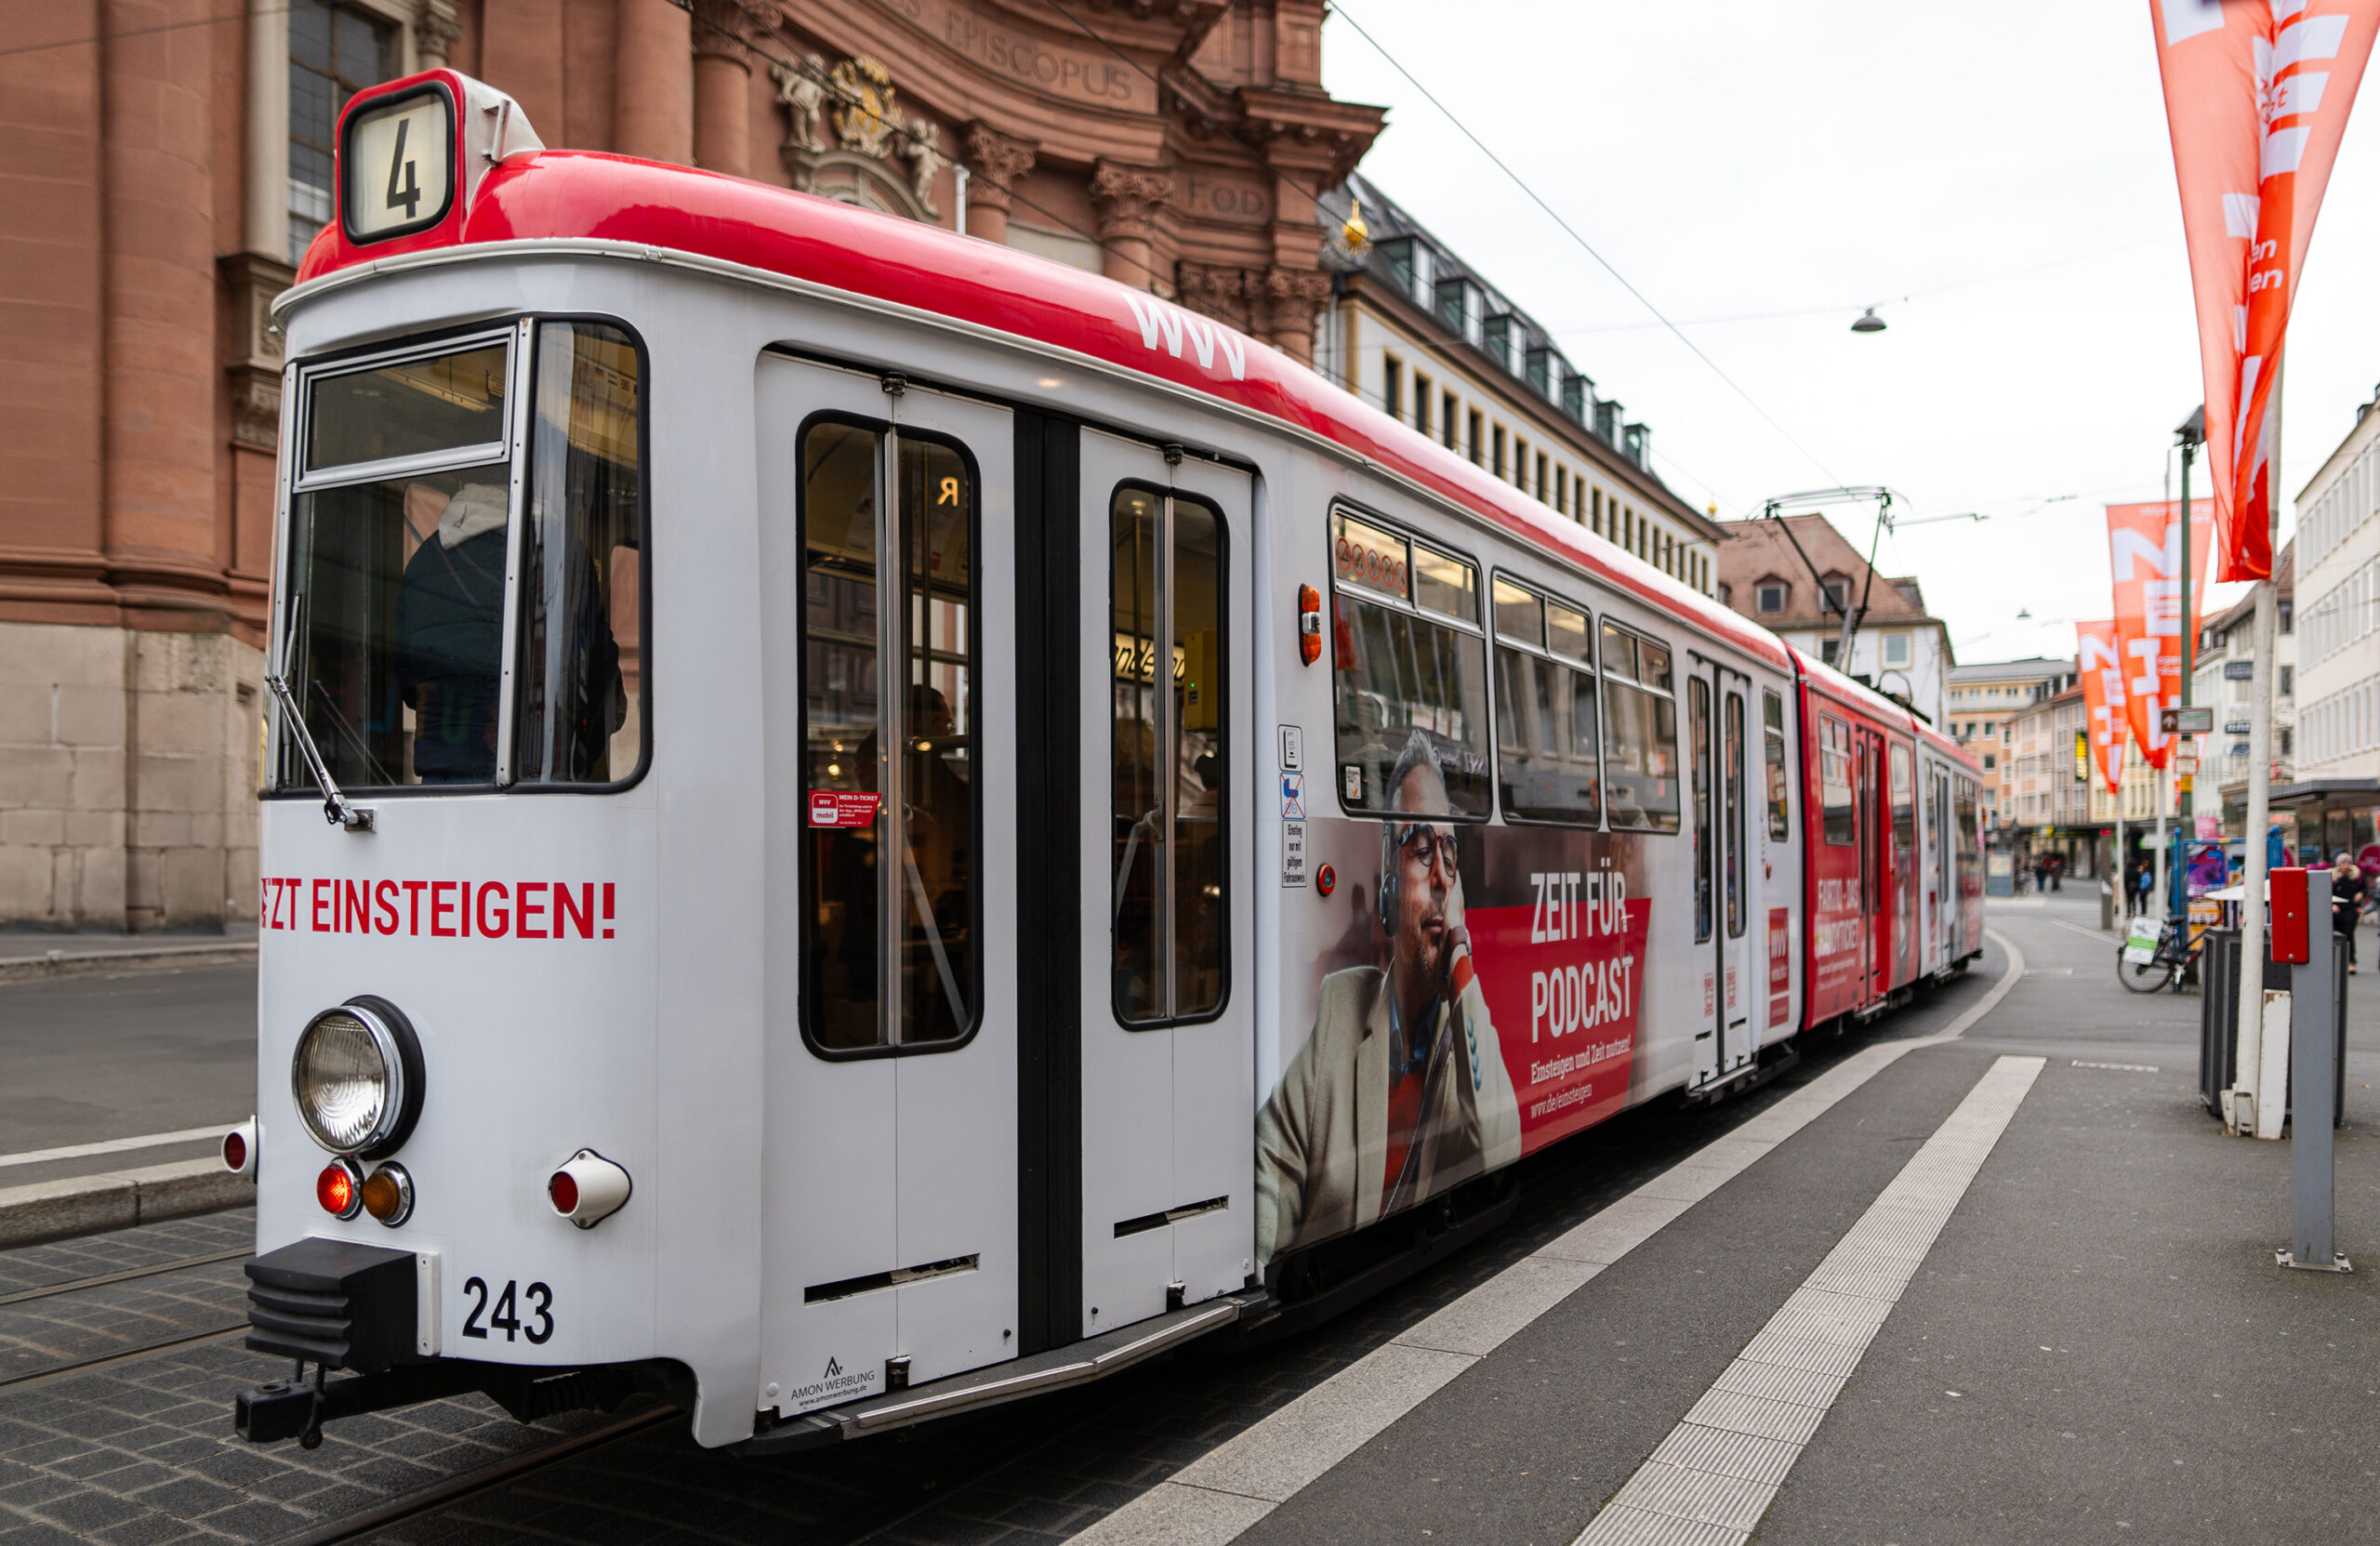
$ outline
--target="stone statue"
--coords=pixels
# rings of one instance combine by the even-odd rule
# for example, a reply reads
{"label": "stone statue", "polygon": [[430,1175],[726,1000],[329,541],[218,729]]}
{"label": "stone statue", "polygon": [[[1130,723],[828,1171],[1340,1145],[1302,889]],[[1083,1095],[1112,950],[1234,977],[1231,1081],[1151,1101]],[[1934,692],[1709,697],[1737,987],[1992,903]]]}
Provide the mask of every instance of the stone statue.
{"label": "stone statue", "polygon": [[771,64],[771,73],[777,86],[778,99],[789,112],[789,127],[785,148],[816,152],[824,148],[817,135],[817,113],[826,96],[825,60],[814,54],[804,56],[798,64],[783,61]]}
{"label": "stone statue", "polygon": [[950,159],[938,149],[940,127],[931,119],[919,115],[909,118],[906,127],[907,135],[901,151],[912,161],[913,192],[930,215],[940,216],[933,200],[932,188],[940,170]]}

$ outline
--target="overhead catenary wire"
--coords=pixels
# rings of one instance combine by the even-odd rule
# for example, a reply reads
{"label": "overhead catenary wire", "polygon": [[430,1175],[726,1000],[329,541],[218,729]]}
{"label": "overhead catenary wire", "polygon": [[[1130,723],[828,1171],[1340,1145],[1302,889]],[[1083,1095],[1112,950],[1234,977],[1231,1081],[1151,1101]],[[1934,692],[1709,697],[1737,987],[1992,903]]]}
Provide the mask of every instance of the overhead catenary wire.
{"label": "overhead catenary wire", "polygon": [[1839,483],[1845,482],[1717,363],[1583,236],[1579,231],[1372,35],[1342,4],[1333,7],[1333,14],[1359,35],[1549,218],[1777,433],[1828,477]]}

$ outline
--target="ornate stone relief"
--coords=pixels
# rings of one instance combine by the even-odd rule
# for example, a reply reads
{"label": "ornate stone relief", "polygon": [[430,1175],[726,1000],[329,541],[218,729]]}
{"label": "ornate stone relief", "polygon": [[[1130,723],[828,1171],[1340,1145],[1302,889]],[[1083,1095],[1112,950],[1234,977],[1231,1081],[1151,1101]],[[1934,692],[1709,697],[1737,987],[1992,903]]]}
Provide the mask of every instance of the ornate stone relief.
{"label": "ornate stone relief", "polygon": [[817,115],[828,91],[825,83],[826,65],[821,57],[812,54],[801,57],[797,69],[795,61],[778,61],[771,65],[771,74],[776,85],[778,100],[788,109],[789,127],[783,150],[815,152],[825,148],[818,136]]}
{"label": "ornate stone relief", "polygon": [[[897,90],[883,64],[870,56],[856,56],[829,68],[821,57],[813,54],[770,66],[780,103],[787,110],[788,128],[779,157],[797,189],[916,219],[936,221],[939,215],[932,189],[940,172],[952,159],[940,148],[940,126],[923,115],[902,116]],[[822,115],[835,141],[830,147],[820,131]],[[910,169],[905,178],[898,165],[906,160]]]}
{"label": "ornate stone relief", "polygon": [[894,148],[901,126],[896,91],[887,68],[873,56],[862,55],[842,60],[829,73],[837,99],[830,115],[840,148],[859,154],[880,159]]}
{"label": "ornate stone relief", "polygon": [[1034,166],[1039,148],[1036,142],[1006,135],[980,121],[969,124],[964,134],[963,158],[972,174],[970,195],[975,203],[1005,211],[1010,207],[1014,182]]}
{"label": "ornate stone relief", "polygon": [[461,37],[454,0],[417,0],[414,28],[416,55],[421,69],[443,68],[447,65],[452,46]]}
{"label": "ornate stone relief", "polygon": [[1103,160],[1096,164],[1089,190],[1098,218],[1098,235],[1103,242],[1150,238],[1152,217],[1158,206],[1172,199],[1176,185],[1173,174],[1162,168],[1140,166]]}
{"label": "ornate stone relief", "polygon": [[224,366],[232,416],[232,443],[239,447],[270,454],[277,451],[284,352],[282,336],[272,330],[271,302],[295,281],[295,272],[288,265],[250,254],[234,254],[218,260],[234,309],[239,353]]}

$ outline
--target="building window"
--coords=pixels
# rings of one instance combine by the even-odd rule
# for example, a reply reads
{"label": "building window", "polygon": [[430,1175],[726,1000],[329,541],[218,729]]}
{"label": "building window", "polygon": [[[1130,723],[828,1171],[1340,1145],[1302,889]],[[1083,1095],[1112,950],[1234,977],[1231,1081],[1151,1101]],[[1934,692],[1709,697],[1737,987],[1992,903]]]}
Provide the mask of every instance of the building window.
{"label": "building window", "polygon": [[1505,429],[1500,425],[1492,429],[1492,473],[1501,480],[1506,475],[1507,456],[1507,441]]}
{"label": "building window", "polygon": [[1822,664],[1831,667],[1838,663],[1839,640],[1832,638],[1825,638],[1820,641],[1820,654]]}
{"label": "building window", "polygon": [[1389,356],[1384,360],[1382,391],[1382,409],[1390,417],[1401,419],[1404,416],[1403,396],[1404,385],[1402,363],[1393,356]]}
{"label": "building window", "polygon": [[1839,614],[1848,612],[1849,583],[1845,577],[1839,575],[1828,575],[1823,581],[1825,595],[1831,609]]}
{"label": "building window", "polygon": [[1426,437],[1431,433],[1432,383],[1430,378],[1416,372],[1413,380],[1414,390],[1413,425],[1417,431]]}
{"label": "building window", "polygon": [[1755,587],[1755,613],[1759,615],[1773,615],[1786,611],[1788,588],[1780,582],[1763,582]]}
{"label": "building window", "polygon": [[1541,452],[1535,456],[1535,496],[1541,502],[1546,501],[1549,490],[1548,479],[1549,458]]}
{"label": "building window", "polygon": [[1527,494],[1528,486],[1529,445],[1524,438],[1514,435],[1514,443],[1513,482],[1517,488]]}
{"label": "building window", "polygon": [[289,57],[289,96],[287,204],[288,262],[298,265],[312,238],[332,217],[333,145],[338,115],[355,91],[394,78],[400,70],[397,25],[312,0],[291,0],[288,10]]}
{"label": "building window", "polygon": [[1883,642],[1884,664],[1888,667],[1907,667],[1911,663],[1911,640],[1908,634],[1896,633],[1884,635]]}
{"label": "building window", "polygon": [[1482,414],[1475,409],[1468,413],[1467,421],[1470,459],[1476,465],[1482,462],[1484,455],[1484,421]]}
{"label": "building window", "polygon": [[1632,552],[1635,551],[1633,511],[1623,507],[1620,517],[1620,547]]}
{"label": "building window", "polygon": [[1982,733],[1987,737],[1992,736],[1995,733],[1995,726],[1994,721],[1985,720],[1982,725]]}
{"label": "building window", "polygon": [[1557,464],[1554,470],[1554,507],[1559,513],[1568,514],[1568,480],[1567,468]]}
{"label": "building window", "polygon": [[1992,754],[1988,752],[1983,755],[1982,765],[1987,772],[1996,769],[1996,757]]}
{"label": "building window", "polygon": [[[1452,391],[1443,393],[1441,403],[1440,429],[1445,446],[1451,451],[1457,448],[1458,399]],[[1473,444],[1476,445],[1476,416],[1474,416],[1474,430]]]}
{"label": "building window", "polygon": [[2294,696],[2294,667],[2284,663],[2279,669],[2279,683],[2281,695],[2284,697]]}
{"label": "building window", "polygon": [[1605,535],[1604,523],[1603,497],[1600,489],[1592,489],[1590,493],[1591,528],[1598,536]]}

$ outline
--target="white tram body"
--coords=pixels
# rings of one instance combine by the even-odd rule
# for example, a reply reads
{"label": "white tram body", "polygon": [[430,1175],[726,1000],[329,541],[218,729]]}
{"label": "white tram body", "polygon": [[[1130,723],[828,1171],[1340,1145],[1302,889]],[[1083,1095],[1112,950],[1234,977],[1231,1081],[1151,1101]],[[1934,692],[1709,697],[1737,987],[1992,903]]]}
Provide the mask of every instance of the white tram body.
{"label": "white tram body", "polygon": [[1981,950],[1972,764],[1908,715],[1230,329],[1145,294],[1005,249],[780,190],[607,156],[546,151],[499,94],[443,70],[357,95],[341,123],[337,219],[278,308],[287,340],[271,750],[263,819],[254,1331],[315,1373],[241,1398],[250,1437],[311,1435],[324,1417],[478,1387],[526,1415],[652,1388],[689,1404],[703,1445],[843,1437],[1087,1377],[1203,1332],[1368,1280],[1349,1240],[1418,1242],[1492,1213],[1521,1155],[1653,1097],[1742,1088],[1815,1024],[1882,1007]]}

